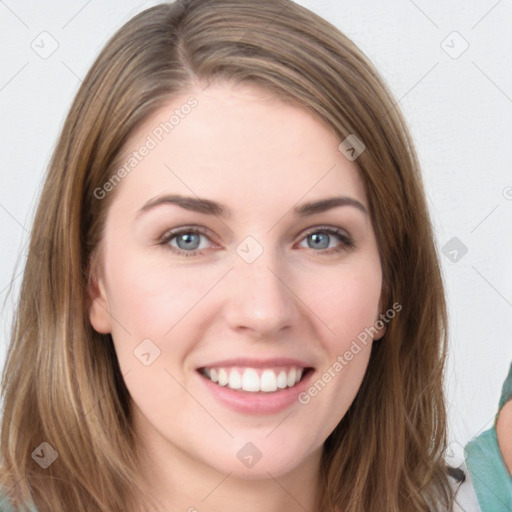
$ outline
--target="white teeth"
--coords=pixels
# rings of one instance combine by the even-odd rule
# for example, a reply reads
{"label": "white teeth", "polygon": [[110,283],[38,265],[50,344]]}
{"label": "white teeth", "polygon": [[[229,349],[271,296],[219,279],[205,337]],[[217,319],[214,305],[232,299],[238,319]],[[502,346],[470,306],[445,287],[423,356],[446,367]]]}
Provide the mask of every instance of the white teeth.
{"label": "white teeth", "polygon": [[290,387],[294,385],[296,381],[296,369],[294,368],[292,368],[288,374],[287,381],[288,386]]}
{"label": "white teeth", "polygon": [[218,383],[220,386],[224,386],[228,384],[228,377],[227,372],[223,369],[221,368],[218,372]]}
{"label": "white teeth", "polygon": [[227,384],[229,388],[236,389],[240,389],[242,386],[242,378],[240,374],[237,370],[234,370],[230,372],[228,384]]}
{"label": "white teeth", "polygon": [[242,389],[246,391],[256,392],[260,391],[260,387],[259,378],[257,372],[253,369],[248,368],[244,371],[242,379]]}
{"label": "white teeth", "polygon": [[278,375],[277,378],[277,386],[282,389],[286,388],[288,384],[287,383],[287,375],[285,371],[283,370],[281,370]]}
{"label": "white teeth", "polygon": [[249,392],[274,392],[278,390],[293,386],[299,382],[302,376],[304,368],[291,367],[287,372],[283,369],[276,374],[276,370],[268,369],[258,371],[252,368],[239,369],[213,368],[204,368],[203,374],[213,382],[217,383],[221,386],[226,386],[235,390],[241,390]]}
{"label": "white teeth", "polygon": [[265,370],[262,374],[260,382],[260,390],[266,392],[272,392],[277,390],[277,379],[274,371],[270,370]]}

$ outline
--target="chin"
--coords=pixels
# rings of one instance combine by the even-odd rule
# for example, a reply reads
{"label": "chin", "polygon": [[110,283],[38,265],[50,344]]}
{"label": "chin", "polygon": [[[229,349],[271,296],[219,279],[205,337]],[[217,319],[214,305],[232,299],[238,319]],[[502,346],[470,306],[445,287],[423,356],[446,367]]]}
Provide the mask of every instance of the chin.
{"label": "chin", "polygon": [[225,474],[229,474],[233,477],[248,480],[267,479],[271,476],[276,477],[289,473],[305,464],[313,462],[313,456],[321,454],[321,447],[311,453],[304,452],[304,443],[300,441],[293,445],[289,445],[285,450],[280,438],[276,444],[263,439],[253,443],[249,441],[235,441],[236,447],[232,450],[233,456],[226,456],[227,451],[220,452],[218,458],[210,464],[218,471]]}

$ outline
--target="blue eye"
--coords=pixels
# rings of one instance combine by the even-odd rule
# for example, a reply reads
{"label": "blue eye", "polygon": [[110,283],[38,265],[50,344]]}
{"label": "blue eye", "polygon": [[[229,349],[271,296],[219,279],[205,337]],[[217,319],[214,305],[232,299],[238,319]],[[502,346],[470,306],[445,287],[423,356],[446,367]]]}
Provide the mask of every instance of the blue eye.
{"label": "blue eye", "polygon": [[[342,231],[334,228],[326,227],[317,227],[304,236],[301,240],[306,240],[308,248],[312,249],[319,254],[326,255],[347,251],[356,247],[354,242],[349,235]],[[182,228],[169,232],[162,237],[158,243],[164,246],[177,255],[189,257],[198,255],[204,252],[208,245],[201,247],[201,237],[211,241],[210,237],[200,229],[188,227],[189,228]],[[331,244],[332,239],[337,239],[339,243],[333,247]]]}
{"label": "blue eye", "polygon": [[[199,249],[201,237],[209,238],[201,230],[188,228],[170,232],[163,237],[160,242],[161,244],[167,246],[172,251],[179,255],[189,256],[193,256],[201,252],[204,248]],[[176,247],[170,243],[175,239],[177,247]]]}
{"label": "blue eye", "polygon": [[[326,254],[337,253],[344,250],[346,251],[355,248],[355,243],[347,234],[340,230],[334,228],[324,227],[318,227],[306,234],[304,240],[308,241],[308,247],[311,248],[321,249],[321,251],[314,251]],[[342,242],[334,247],[329,247],[331,239],[333,238],[337,239]]]}

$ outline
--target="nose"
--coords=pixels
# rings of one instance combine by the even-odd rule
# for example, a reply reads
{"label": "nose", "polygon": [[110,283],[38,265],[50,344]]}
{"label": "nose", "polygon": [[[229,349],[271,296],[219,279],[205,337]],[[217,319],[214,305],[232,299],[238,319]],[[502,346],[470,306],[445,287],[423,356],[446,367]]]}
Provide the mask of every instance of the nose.
{"label": "nose", "polygon": [[233,270],[229,273],[228,294],[225,315],[228,325],[233,329],[239,331],[249,331],[253,336],[263,338],[271,338],[292,327],[300,316],[300,302],[294,293],[285,272],[277,264],[276,260],[265,251],[256,261],[249,263],[237,258]]}

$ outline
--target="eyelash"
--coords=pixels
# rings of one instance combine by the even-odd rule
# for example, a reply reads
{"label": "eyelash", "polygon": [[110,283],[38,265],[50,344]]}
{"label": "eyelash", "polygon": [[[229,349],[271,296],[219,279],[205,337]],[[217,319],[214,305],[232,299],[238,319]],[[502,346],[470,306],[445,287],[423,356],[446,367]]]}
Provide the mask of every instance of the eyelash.
{"label": "eyelash", "polygon": [[[301,241],[310,235],[319,233],[337,236],[341,242],[339,245],[333,248],[313,251],[322,255],[333,255],[345,251],[349,251],[356,248],[356,245],[352,238],[342,231],[335,228],[324,226],[320,226],[305,233],[301,240]],[[200,229],[193,227],[186,228],[181,228],[165,233],[158,242],[158,245],[166,246],[170,251],[179,256],[191,257],[199,255],[204,251],[202,250],[197,250],[185,251],[169,245],[169,242],[176,237],[183,234],[193,234],[202,235],[209,238],[207,233]]]}

